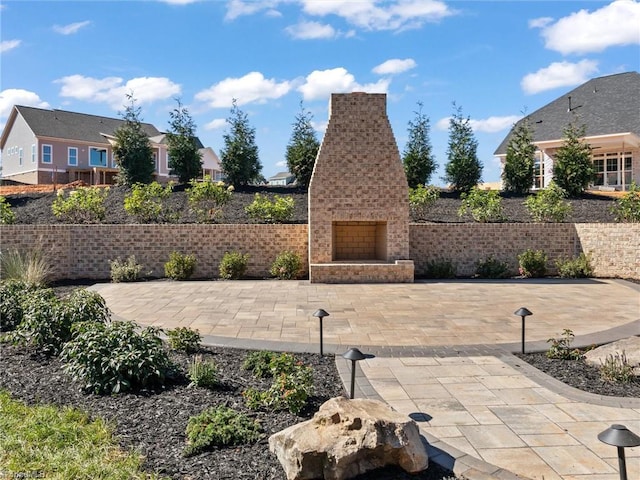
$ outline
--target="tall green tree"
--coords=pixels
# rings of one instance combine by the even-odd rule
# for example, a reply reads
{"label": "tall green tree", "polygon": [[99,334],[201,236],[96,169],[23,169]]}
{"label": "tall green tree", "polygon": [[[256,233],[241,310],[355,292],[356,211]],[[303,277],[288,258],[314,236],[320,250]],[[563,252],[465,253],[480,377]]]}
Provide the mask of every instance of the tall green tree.
{"label": "tall green tree", "polygon": [[571,196],[576,196],[581,194],[594,179],[595,171],[591,158],[592,149],[589,144],[581,140],[585,137],[586,126],[578,127],[575,122],[571,122],[563,131],[563,143],[556,151],[554,156],[553,175],[554,182],[563,189]]}
{"label": "tall green tree", "polygon": [[430,130],[430,123],[429,119],[422,111],[423,106],[422,102],[418,102],[418,109],[413,120],[408,122],[408,140],[403,153],[403,164],[409,187],[414,188],[427,184],[437,167],[429,136]]}
{"label": "tall green tree", "polygon": [[140,115],[141,109],[136,105],[136,101],[132,94],[127,94],[128,104],[123,115],[124,124],[117,128],[114,133],[115,141],[113,152],[120,169],[117,179],[117,183],[130,186],[136,183],[151,184],[155,167],[153,156],[153,151],[148,136],[143,130]]}
{"label": "tall green tree", "polygon": [[235,186],[245,185],[259,180],[262,167],[258,154],[258,148],[255,142],[255,128],[251,127],[249,123],[247,114],[242,111],[238,108],[235,98],[232,103],[231,114],[227,121],[230,126],[230,131],[223,136],[224,146],[221,152],[221,165],[228,183]]}
{"label": "tall green tree", "polygon": [[182,105],[180,100],[176,98],[177,106],[170,114],[170,129],[167,133],[167,140],[169,159],[168,165],[171,170],[171,174],[178,176],[180,183],[186,183],[200,175],[202,166],[202,155],[199,151],[197,138],[195,134],[196,126],[187,109]]}
{"label": "tall green tree", "polygon": [[480,182],[483,167],[477,156],[477,149],[478,143],[474,136],[469,117],[463,117],[461,107],[457,106],[454,101],[454,113],[449,122],[449,138],[447,154],[448,158],[448,162],[445,167],[445,175],[442,179],[451,185],[452,190],[460,192],[468,192]]}
{"label": "tall green tree", "polygon": [[520,194],[527,193],[533,185],[534,175],[534,164],[536,147],[533,143],[533,133],[529,122],[529,118],[525,117],[514,126],[507,148],[505,163],[502,175],[503,185],[504,190]]}
{"label": "tall green tree", "polygon": [[311,123],[312,115],[310,112],[306,111],[301,102],[301,111],[296,115],[291,137],[286,150],[286,159],[289,171],[295,176],[298,184],[306,188],[309,186],[316,158],[320,145]]}

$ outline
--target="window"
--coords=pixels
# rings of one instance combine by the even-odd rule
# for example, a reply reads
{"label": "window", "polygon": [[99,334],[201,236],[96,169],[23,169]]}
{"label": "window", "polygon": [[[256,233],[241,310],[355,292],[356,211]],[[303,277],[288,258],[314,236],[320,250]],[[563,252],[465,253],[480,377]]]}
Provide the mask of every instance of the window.
{"label": "window", "polygon": [[19,165],[22,166],[23,164],[23,148],[19,148],[18,155],[19,153]]}
{"label": "window", "polygon": [[533,185],[534,189],[539,189],[544,188],[544,168],[543,153],[538,151],[535,156],[533,169],[534,183]]}
{"label": "window", "polygon": [[34,144],[32,144],[31,149],[31,161],[32,163],[36,163],[36,145]]}
{"label": "window", "polygon": [[631,181],[632,152],[608,152],[594,155],[592,159],[596,174],[594,184],[596,186],[611,186],[615,187],[628,185]]}
{"label": "window", "polygon": [[90,147],[89,150],[89,165],[97,167],[107,167],[107,150],[94,147]]}
{"label": "window", "polygon": [[46,163],[48,164],[52,163],[52,146],[50,145],[43,145],[42,148],[42,163]]}
{"label": "window", "polygon": [[78,164],[78,149],[75,147],[68,147],[68,165],[71,166],[77,166]]}

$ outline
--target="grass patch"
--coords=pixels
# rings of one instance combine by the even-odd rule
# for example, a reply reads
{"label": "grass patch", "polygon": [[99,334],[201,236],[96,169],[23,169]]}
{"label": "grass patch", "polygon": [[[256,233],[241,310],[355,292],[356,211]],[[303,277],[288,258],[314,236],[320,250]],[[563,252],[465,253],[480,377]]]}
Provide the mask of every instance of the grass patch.
{"label": "grass patch", "polygon": [[39,406],[31,407],[12,399],[8,393],[0,391],[0,472],[11,477],[21,475],[34,478],[87,480],[100,478],[119,479],[125,480],[159,478],[140,471],[142,459],[140,455],[121,450],[113,438],[111,428],[104,420],[98,419],[91,421],[85,413],[75,409],[50,406]]}

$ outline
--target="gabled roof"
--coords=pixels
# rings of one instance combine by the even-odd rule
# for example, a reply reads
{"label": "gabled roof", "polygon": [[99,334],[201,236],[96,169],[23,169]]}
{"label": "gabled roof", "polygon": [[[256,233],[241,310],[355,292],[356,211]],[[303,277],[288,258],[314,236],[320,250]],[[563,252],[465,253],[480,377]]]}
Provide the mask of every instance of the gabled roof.
{"label": "gabled roof", "polygon": [[280,172],[275,175],[268,178],[269,181],[273,180],[284,179],[288,179],[294,177],[294,175],[289,172]]}
{"label": "gabled roof", "polygon": [[[579,126],[586,125],[586,137],[624,133],[631,133],[640,137],[640,72],[626,72],[592,79],[543,107],[528,115],[534,142],[558,140],[563,138],[563,131],[574,119]],[[505,155],[511,132],[509,133],[493,154],[497,155]]]}

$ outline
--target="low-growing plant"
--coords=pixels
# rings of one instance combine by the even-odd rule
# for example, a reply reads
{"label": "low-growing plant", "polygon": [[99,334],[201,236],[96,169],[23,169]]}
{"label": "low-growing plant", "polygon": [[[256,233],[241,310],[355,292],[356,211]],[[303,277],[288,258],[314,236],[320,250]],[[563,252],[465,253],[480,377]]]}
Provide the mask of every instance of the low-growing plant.
{"label": "low-growing plant", "polygon": [[293,218],[295,203],[294,199],[290,196],[282,197],[277,194],[271,201],[267,196],[263,196],[256,192],[253,202],[249,205],[245,207],[245,211],[250,218],[267,223],[285,223]]}
{"label": "low-growing plant", "polygon": [[548,256],[543,250],[536,250],[528,249],[519,255],[518,254],[519,268],[519,274],[526,278],[538,278],[546,276]]}
{"label": "low-growing plant", "polygon": [[106,210],[104,202],[108,195],[109,187],[81,187],[71,191],[68,196],[63,188],[58,190],[56,197],[52,204],[52,210],[55,216],[65,223],[74,223],[78,224],[89,223],[97,223],[104,220]]}
{"label": "low-growing plant", "polygon": [[5,332],[13,330],[19,325],[23,318],[25,301],[24,297],[38,288],[33,285],[20,280],[4,280],[0,282],[0,332]]}
{"label": "low-growing plant", "polygon": [[226,252],[223,257],[219,265],[219,271],[221,279],[234,280],[242,278],[247,270],[249,258],[249,254],[242,254],[238,252]]}
{"label": "low-growing plant", "polygon": [[109,321],[111,314],[105,300],[99,293],[83,288],[76,288],[62,301],[62,310],[67,320],[71,325],[83,322],[95,322],[104,323]]}
{"label": "low-growing plant", "polygon": [[551,182],[548,186],[535,194],[530,196],[524,201],[524,205],[535,222],[556,223],[565,221],[572,211],[572,207],[570,203],[566,201],[567,193],[554,182]]}
{"label": "low-growing plant", "polygon": [[302,269],[302,260],[299,254],[291,251],[284,251],[279,254],[273,263],[270,268],[270,274],[275,277],[282,280],[288,280],[297,278]]}
{"label": "low-growing plant", "polygon": [[130,193],[125,196],[124,201],[124,208],[127,214],[134,216],[140,223],[171,223],[177,221],[177,213],[166,206],[166,200],[171,196],[173,188],[173,183],[169,182],[165,187],[155,181],[149,184],[145,184],[137,183],[132,186]]}
{"label": "low-growing plant", "polygon": [[428,211],[436,202],[440,196],[440,188],[431,185],[427,186],[419,185],[418,187],[409,189],[409,202],[410,214],[413,220],[424,220]]}
{"label": "low-growing plant", "polygon": [[19,281],[36,286],[44,286],[50,276],[52,269],[47,255],[41,250],[37,249],[21,252],[15,249],[0,252],[0,277],[4,280],[14,280]]}
{"label": "low-growing plant", "polygon": [[455,278],[457,271],[457,267],[451,260],[447,259],[437,260],[429,261],[426,266],[426,272],[425,274],[426,278],[437,279],[448,279]]}
{"label": "low-growing plant", "polygon": [[616,221],[621,222],[631,222],[636,223],[640,222],[640,187],[634,182],[632,182],[628,192],[623,195],[623,197],[617,200],[611,210],[615,217]]}
{"label": "low-growing plant", "polygon": [[635,377],[633,366],[629,362],[625,350],[620,353],[608,354],[603,364],[602,361],[599,369],[602,379],[607,382],[618,383],[629,383],[633,381]]}
{"label": "low-growing plant", "polygon": [[234,189],[232,185],[225,187],[224,182],[213,182],[210,176],[206,175],[202,181],[193,180],[189,183],[191,188],[187,190],[187,195],[191,211],[196,215],[198,222],[203,223],[212,223],[222,218],[223,208],[231,199]]}
{"label": "low-growing plant", "polygon": [[171,364],[158,333],[159,329],[152,327],[147,327],[139,331],[134,323],[129,321],[115,321],[107,323],[83,323],[74,325],[74,338],[64,345],[61,355],[65,370],[76,381],[82,384],[83,389],[97,394],[120,393],[142,387],[150,387],[164,384],[166,374],[171,369]]}
{"label": "low-growing plant", "polygon": [[23,315],[22,320],[17,326],[14,331],[10,333],[9,337],[13,343],[33,346],[48,354],[58,354],[64,343],[71,338],[71,324],[63,313],[61,302],[55,295],[52,289],[46,289],[37,289],[23,297]]}
{"label": "low-growing plant", "polygon": [[11,224],[15,223],[16,219],[15,213],[12,210],[10,205],[4,196],[0,196],[0,224]]}
{"label": "low-growing plant", "polygon": [[277,376],[282,373],[289,373],[293,371],[297,365],[302,365],[292,354],[286,353],[277,353],[270,351],[260,350],[251,352],[247,355],[243,363],[243,369],[251,371],[253,375],[261,378]]}
{"label": "low-growing plant", "polygon": [[582,358],[582,352],[576,348],[572,348],[572,343],[575,336],[571,329],[564,329],[561,336],[557,338],[551,338],[546,341],[551,344],[546,353],[547,357],[552,359],[575,360]]}
{"label": "low-growing plant", "polygon": [[498,279],[503,278],[507,278],[509,275],[509,267],[508,263],[491,257],[476,262],[476,276],[480,278]]}
{"label": "low-growing plant", "polygon": [[458,211],[459,216],[462,216],[469,212],[474,220],[474,221],[483,223],[492,222],[500,222],[505,220],[502,208],[502,199],[498,190],[484,190],[474,187],[467,193],[461,193],[462,204]]}
{"label": "low-growing plant", "polygon": [[593,269],[591,262],[590,255],[587,255],[581,252],[579,256],[571,259],[561,259],[556,261],[556,266],[558,274],[561,278],[590,278],[593,274]]}
{"label": "low-growing plant", "polygon": [[134,255],[130,255],[125,262],[118,258],[109,262],[110,264],[110,273],[112,282],[116,283],[125,282],[132,282],[139,279],[143,266],[137,263]]}
{"label": "low-growing plant", "polygon": [[190,362],[187,375],[190,381],[189,387],[196,387],[212,389],[216,387],[219,383],[219,375],[217,366],[214,362],[203,360],[201,355],[196,355]]}
{"label": "low-growing plant", "polygon": [[258,421],[252,419],[237,411],[225,406],[212,407],[189,419],[186,431],[188,445],[184,451],[184,456],[190,456],[215,447],[219,447],[248,444],[259,440],[262,436],[262,430]]}
{"label": "low-growing plant", "polygon": [[264,391],[253,388],[248,389],[243,392],[247,407],[253,410],[258,410],[262,409],[270,411],[277,411],[286,410],[293,414],[297,414],[305,407],[308,397],[313,393],[313,387],[312,370],[309,366],[301,365],[295,365],[293,371],[286,373],[280,373],[275,376],[272,385],[268,390]]}
{"label": "low-growing plant", "polygon": [[177,351],[187,353],[194,353],[199,351],[202,338],[198,330],[196,330],[186,327],[176,327],[178,328],[166,330],[166,332],[170,348]]}
{"label": "low-growing plant", "polygon": [[192,254],[183,254],[175,251],[171,251],[169,260],[164,264],[165,276],[174,280],[185,280],[190,278],[194,274],[196,263],[196,257]]}

